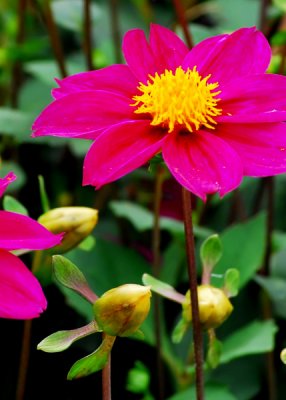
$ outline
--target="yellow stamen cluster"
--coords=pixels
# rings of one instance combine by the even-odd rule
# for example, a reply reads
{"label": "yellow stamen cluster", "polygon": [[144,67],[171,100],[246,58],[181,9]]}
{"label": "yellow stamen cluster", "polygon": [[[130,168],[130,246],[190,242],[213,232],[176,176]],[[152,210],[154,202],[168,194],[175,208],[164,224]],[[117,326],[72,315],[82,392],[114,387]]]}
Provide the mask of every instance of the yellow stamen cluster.
{"label": "yellow stamen cluster", "polygon": [[219,101],[216,97],[221,91],[213,91],[219,87],[218,83],[208,83],[210,76],[202,78],[195,67],[185,71],[179,66],[174,73],[170,70],[166,70],[161,74],[156,73],[155,76],[150,76],[147,84],[140,83],[139,90],[142,94],[133,97],[134,103],[131,105],[136,107],[135,114],[150,114],[152,118],[151,125],[156,126],[160,125],[165,128],[168,128],[169,133],[178,128],[187,130],[193,132],[199,129],[203,126],[213,130],[216,123],[214,117],[222,114],[222,110],[217,107]]}

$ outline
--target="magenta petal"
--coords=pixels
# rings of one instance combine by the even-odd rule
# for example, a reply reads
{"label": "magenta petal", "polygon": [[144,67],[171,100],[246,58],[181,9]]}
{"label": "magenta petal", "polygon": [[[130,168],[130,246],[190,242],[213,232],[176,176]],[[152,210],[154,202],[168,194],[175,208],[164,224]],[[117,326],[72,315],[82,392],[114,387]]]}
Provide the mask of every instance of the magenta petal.
{"label": "magenta petal", "polygon": [[84,91],[82,92],[72,93],[53,102],[47,107],[43,111],[33,124],[33,136],[49,135],[67,137],[93,139],[98,136],[98,133],[110,126],[126,120],[134,119],[134,109],[130,106],[132,100],[124,96],[104,91]]}
{"label": "magenta petal", "polygon": [[242,28],[229,35],[221,35],[207,39],[196,46],[186,57],[183,63],[184,68],[197,66],[198,71],[204,76],[211,74],[211,79],[208,81],[218,82],[222,84],[227,82],[235,77],[238,77],[265,72],[269,64],[271,57],[271,49],[264,35],[255,28]]}
{"label": "magenta petal", "polygon": [[29,319],[37,317],[47,308],[47,302],[41,287],[38,281],[35,277],[26,267],[20,259],[8,252],[0,249],[0,317],[4,318],[21,319]]}
{"label": "magenta petal", "polygon": [[128,66],[124,65],[114,65],[94,71],[82,72],[57,81],[60,87],[52,90],[53,98],[59,98],[68,94],[81,91],[100,90],[108,91],[126,96],[131,98],[135,94],[138,83]]}
{"label": "magenta petal", "polygon": [[188,48],[182,40],[175,34],[170,30],[162,26],[155,24],[151,24],[150,35],[150,45],[154,55],[156,59],[157,71],[159,74],[164,72],[165,69],[174,70],[179,66],[180,66],[183,60],[188,53],[189,52]]}
{"label": "magenta petal", "polygon": [[83,185],[92,185],[98,188],[105,184],[113,181],[123,176],[141,166],[149,160],[154,155],[161,150],[162,142],[164,139],[164,134],[150,127],[150,121],[134,121],[120,124],[109,129],[99,136],[91,147],[86,156],[84,163],[84,176]]}
{"label": "magenta petal", "polygon": [[0,249],[13,250],[19,249],[36,250],[41,250],[53,247],[61,242],[63,234],[53,234],[36,221],[27,216],[12,212],[4,211],[0,211]]}
{"label": "magenta petal", "polygon": [[170,134],[164,143],[162,153],[165,161],[170,171],[178,182],[187,189],[205,201],[207,194],[218,192],[221,196],[234,189],[239,186],[242,178],[242,163],[237,153],[225,142],[213,134],[203,131],[190,134]]}
{"label": "magenta petal", "polygon": [[227,84],[220,95],[220,106],[223,110],[224,115],[217,118],[218,122],[237,122],[241,123],[254,122],[274,122],[286,120],[286,99],[285,95],[286,89],[286,76],[267,74],[261,74],[241,78],[237,78]]}
{"label": "magenta petal", "polygon": [[217,134],[234,148],[241,158],[244,168],[244,175],[256,177],[270,176],[281,173],[286,172],[286,124],[282,122],[281,123],[241,124],[220,124],[217,130]]}
{"label": "magenta petal", "polygon": [[9,184],[13,182],[16,178],[16,176],[13,172],[9,172],[4,178],[0,178],[0,197],[2,196],[6,189]]}
{"label": "magenta petal", "polygon": [[124,37],[122,49],[127,63],[139,82],[146,83],[149,74],[154,75],[157,70],[156,67],[156,59],[149,44],[146,39],[144,31],[139,29],[135,29],[127,32]]}

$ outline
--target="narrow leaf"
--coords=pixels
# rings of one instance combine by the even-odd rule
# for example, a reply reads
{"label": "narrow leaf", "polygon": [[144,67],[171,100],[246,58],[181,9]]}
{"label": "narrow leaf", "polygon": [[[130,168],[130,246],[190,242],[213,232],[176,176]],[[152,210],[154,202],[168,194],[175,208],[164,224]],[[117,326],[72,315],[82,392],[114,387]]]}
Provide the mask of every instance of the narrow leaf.
{"label": "narrow leaf", "polygon": [[157,279],[146,273],[144,274],[143,275],[142,280],[145,286],[150,286],[152,291],[161,295],[164,297],[181,304],[185,301],[185,296],[176,291],[173,287]]}
{"label": "narrow leaf", "polygon": [[44,179],[42,175],[39,175],[38,177],[39,183],[40,195],[42,208],[44,213],[50,210],[50,206],[49,201],[46,190],[45,185]]}
{"label": "narrow leaf", "polygon": [[74,290],[76,292],[93,304],[97,299],[97,295],[93,292],[81,271],[70,261],[66,258],[60,255],[56,255],[52,257],[53,263],[54,273],[57,280],[64,286]]}
{"label": "narrow leaf", "polygon": [[70,380],[77,379],[82,377],[87,376],[100,370],[105,366],[108,360],[109,354],[116,338],[117,337],[106,335],[101,345],[98,347],[96,351],[89,355],[79,360],[73,365],[68,374],[67,379]]}
{"label": "narrow leaf", "polygon": [[91,334],[99,331],[96,322],[92,321],[91,323],[80,328],[72,330],[59,331],[49,336],[44,339],[38,344],[37,349],[46,352],[50,353],[59,352],[66,350],[73,343],[77,340],[82,338]]}

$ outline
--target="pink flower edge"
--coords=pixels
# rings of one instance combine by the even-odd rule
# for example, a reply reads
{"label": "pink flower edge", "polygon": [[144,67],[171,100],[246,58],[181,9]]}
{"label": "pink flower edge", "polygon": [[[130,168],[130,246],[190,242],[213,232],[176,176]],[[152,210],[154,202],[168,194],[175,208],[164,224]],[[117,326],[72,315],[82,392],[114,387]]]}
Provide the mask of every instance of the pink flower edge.
{"label": "pink flower edge", "polygon": [[20,259],[7,251],[0,249],[0,317],[12,319],[30,319],[38,317],[47,308],[47,302],[41,286],[35,277],[26,267]]}

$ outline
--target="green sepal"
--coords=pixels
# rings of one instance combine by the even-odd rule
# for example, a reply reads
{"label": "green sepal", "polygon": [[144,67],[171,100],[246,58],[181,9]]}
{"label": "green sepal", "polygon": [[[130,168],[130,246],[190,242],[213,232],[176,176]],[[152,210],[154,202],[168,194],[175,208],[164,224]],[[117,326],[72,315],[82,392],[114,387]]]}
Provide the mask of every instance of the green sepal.
{"label": "green sepal", "polygon": [[208,366],[212,369],[214,369],[219,365],[221,353],[222,353],[222,341],[221,343],[218,339],[214,338],[213,340],[210,340],[208,349],[206,359]]}
{"label": "green sepal", "polygon": [[64,286],[73,290],[79,294],[93,304],[97,299],[97,295],[93,292],[81,271],[70,261],[66,258],[60,255],[54,255],[52,258],[53,265],[53,269],[56,279]]}
{"label": "green sepal", "polygon": [[95,239],[91,234],[84,239],[83,240],[77,247],[84,251],[91,251],[95,245],[96,244],[96,240]]}
{"label": "green sepal", "polygon": [[240,282],[240,273],[238,269],[233,268],[226,270],[224,277],[224,285],[223,289],[227,296],[230,297],[234,297],[238,294]]}
{"label": "green sepal", "polygon": [[103,341],[96,351],[89,355],[77,361],[71,368],[66,378],[69,380],[77,379],[82,377],[87,376],[100,370],[104,368],[108,361],[109,354],[116,338],[117,337],[106,335],[103,340]]}
{"label": "green sepal", "polygon": [[156,293],[161,295],[164,297],[181,304],[185,301],[185,296],[178,292],[171,286],[161,281],[146,273],[142,275],[142,282],[143,282],[145,286],[150,286],[151,290]]}
{"label": "green sepal", "polygon": [[137,340],[144,340],[145,336],[143,332],[141,330],[137,330],[137,331],[133,333],[134,334],[128,336],[128,338],[134,339]]}
{"label": "green sepal", "polygon": [[71,346],[71,344],[78,340],[91,334],[99,331],[98,327],[95,321],[93,321],[87,325],[77,329],[71,330],[59,331],[50,335],[44,339],[38,344],[37,349],[46,352],[51,353],[64,351]]}
{"label": "green sepal", "polygon": [[215,265],[217,264],[220,259],[222,255],[222,244],[218,234],[216,234],[209,236],[202,244],[200,250],[200,256],[202,263],[203,267],[209,269],[207,270],[212,270]]}
{"label": "green sepal", "polygon": [[191,324],[183,318],[181,318],[175,326],[172,333],[171,338],[173,343],[180,343],[183,338],[183,337],[190,326]]}

